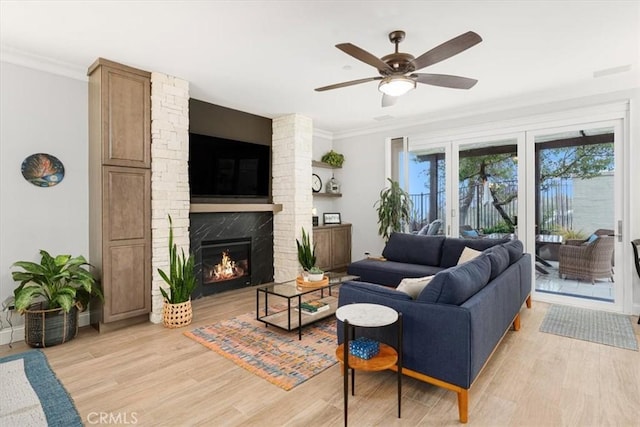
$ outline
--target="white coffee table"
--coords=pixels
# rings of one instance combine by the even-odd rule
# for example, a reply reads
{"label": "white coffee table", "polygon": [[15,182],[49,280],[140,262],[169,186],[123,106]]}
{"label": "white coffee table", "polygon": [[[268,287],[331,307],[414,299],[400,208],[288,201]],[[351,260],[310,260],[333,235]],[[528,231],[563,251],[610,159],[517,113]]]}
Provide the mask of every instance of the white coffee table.
{"label": "white coffee table", "polygon": [[[383,305],[364,303],[358,303],[340,306],[335,313],[337,319],[343,322],[343,342],[336,350],[336,356],[343,366],[344,385],[343,389],[344,397],[344,417],[345,427],[347,423],[348,403],[348,373],[351,368],[351,383],[352,395],[355,395],[355,370],[372,371],[381,371],[397,366],[398,396],[398,418],[401,418],[401,392],[402,370],[402,314],[391,308]],[[396,323],[398,330],[398,340],[396,349],[386,344],[380,343],[380,350],[378,354],[370,359],[363,359],[349,354],[349,341],[355,338],[355,327],[370,328],[376,328],[388,326]]]}

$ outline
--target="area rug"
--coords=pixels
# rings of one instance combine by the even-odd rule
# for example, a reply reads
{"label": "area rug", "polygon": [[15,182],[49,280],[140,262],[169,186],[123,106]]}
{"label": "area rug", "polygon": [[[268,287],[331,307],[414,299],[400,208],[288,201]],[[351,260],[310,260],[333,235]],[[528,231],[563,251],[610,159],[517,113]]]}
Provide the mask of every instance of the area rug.
{"label": "area rug", "polygon": [[638,344],[629,317],[621,314],[557,305],[551,305],[539,329],[542,332],[598,343],[630,350],[638,351]]}
{"label": "area rug", "polygon": [[298,330],[289,332],[272,326],[267,328],[264,323],[255,320],[255,313],[248,313],[243,315],[184,333],[187,337],[191,338],[232,361],[243,368],[288,391],[337,363],[335,352],[337,344],[335,318],[332,317],[304,327],[302,333],[302,340],[298,340]]}
{"label": "area rug", "polygon": [[0,426],[83,426],[82,421],[69,395],[51,369],[45,356],[40,350],[33,350],[0,358]]}

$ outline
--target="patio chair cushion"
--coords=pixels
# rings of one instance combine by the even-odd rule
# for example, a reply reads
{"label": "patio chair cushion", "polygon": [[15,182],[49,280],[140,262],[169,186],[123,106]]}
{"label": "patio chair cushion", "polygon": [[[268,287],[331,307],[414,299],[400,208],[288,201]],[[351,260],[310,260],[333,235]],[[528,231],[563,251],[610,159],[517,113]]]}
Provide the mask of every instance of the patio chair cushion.
{"label": "patio chair cushion", "polygon": [[471,238],[475,237],[479,237],[479,234],[477,230],[461,230],[461,233],[462,237]]}
{"label": "patio chair cushion", "polygon": [[595,234],[592,234],[585,242],[585,244],[590,244],[594,242],[599,236]]}

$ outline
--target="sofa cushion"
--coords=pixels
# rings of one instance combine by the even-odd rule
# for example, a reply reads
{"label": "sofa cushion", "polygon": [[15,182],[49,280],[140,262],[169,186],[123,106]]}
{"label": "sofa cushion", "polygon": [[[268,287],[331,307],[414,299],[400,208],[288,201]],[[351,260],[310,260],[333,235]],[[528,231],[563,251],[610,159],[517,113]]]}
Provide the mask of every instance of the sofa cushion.
{"label": "sofa cushion", "polygon": [[481,251],[477,251],[477,250],[466,247],[465,247],[462,252],[459,259],[458,260],[458,265],[471,260],[478,256],[483,252]]}
{"label": "sofa cushion", "polygon": [[523,255],[524,250],[522,242],[519,240],[512,240],[502,245],[508,251],[509,255],[509,263],[512,264],[519,260]]}
{"label": "sofa cushion", "polygon": [[359,302],[379,303],[379,297],[389,298],[396,300],[404,300],[411,301],[411,297],[405,293],[392,288],[372,283],[368,283],[360,281],[347,281],[341,286],[348,285],[348,289],[350,287],[366,291],[371,296],[372,300],[364,300]]}
{"label": "sofa cushion", "polygon": [[491,266],[490,280],[492,280],[502,273],[505,269],[509,267],[510,263],[510,258],[508,250],[502,245],[498,245],[490,248],[485,251],[485,252],[489,258]]}
{"label": "sofa cushion", "polygon": [[387,286],[396,287],[404,277],[421,277],[434,275],[443,269],[438,267],[416,264],[411,264],[392,261],[384,261],[373,259],[363,259],[350,264],[347,269],[348,274],[359,276],[361,281],[381,284]]}
{"label": "sofa cushion", "polygon": [[491,266],[489,258],[485,253],[470,261],[442,271],[435,275],[429,284],[420,294],[417,299],[419,301],[434,303],[457,305],[461,304],[474,295],[488,283],[491,271]]}
{"label": "sofa cushion", "polygon": [[422,236],[404,233],[392,233],[383,251],[382,255],[389,260],[399,262],[436,266],[440,266],[440,261],[443,242],[446,238],[443,236]]}
{"label": "sofa cushion", "polygon": [[491,239],[487,238],[481,239],[471,239],[451,238],[447,238],[442,245],[442,254],[439,266],[443,268],[448,268],[457,265],[460,256],[465,247],[469,247],[469,248],[482,251],[496,245],[504,243],[509,241],[509,239]]}
{"label": "sofa cushion", "polygon": [[396,289],[405,293],[409,295],[412,299],[416,298],[435,276],[425,276],[427,277],[413,278],[406,278],[402,279],[400,283]]}

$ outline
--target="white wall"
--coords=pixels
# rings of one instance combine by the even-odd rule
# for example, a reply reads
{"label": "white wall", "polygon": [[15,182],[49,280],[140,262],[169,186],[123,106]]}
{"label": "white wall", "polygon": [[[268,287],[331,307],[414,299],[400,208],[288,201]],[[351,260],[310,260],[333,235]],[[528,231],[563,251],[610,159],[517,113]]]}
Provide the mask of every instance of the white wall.
{"label": "white wall", "polygon": [[[0,61],[0,302],[12,295],[15,284],[11,278],[10,269],[12,263],[19,260],[39,261],[39,249],[45,249],[53,255],[63,253],[88,256],[88,88],[87,81],[76,80],[7,63]],[[65,166],[65,176],[62,182],[54,187],[44,188],[37,187],[24,180],[21,174],[21,162],[29,155],[41,152],[55,155]],[[14,315],[14,323],[21,323],[21,319]],[[0,313],[4,321],[6,313]]]}

